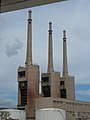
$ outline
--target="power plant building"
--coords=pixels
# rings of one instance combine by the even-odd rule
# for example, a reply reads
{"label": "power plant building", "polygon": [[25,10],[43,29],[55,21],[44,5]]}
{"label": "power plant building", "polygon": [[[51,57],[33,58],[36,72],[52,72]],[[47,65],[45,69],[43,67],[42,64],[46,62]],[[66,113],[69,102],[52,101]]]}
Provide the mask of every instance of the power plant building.
{"label": "power plant building", "polygon": [[29,11],[28,22],[28,32],[27,37],[28,35],[27,40],[27,49],[26,60],[25,67],[19,67],[18,72],[18,107],[17,105],[18,109],[24,109],[26,110],[26,114],[27,118],[28,119],[32,120],[36,118],[34,118],[35,106],[35,98],[39,98],[39,66],[37,65],[33,65],[32,58],[32,26],[31,11]]}
{"label": "power plant building", "polygon": [[26,110],[26,115],[27,120],[35,120],[35,111],[39,109],[48,108],[56,108],[61,109],[66,111],[66,116],[67,120],[76,120],[74,119],[83,120],[90,120],[90,102],[84,102],[75,100],[75,85],[74,76],[70,76],[68,72],[67,52],[67,43],[66,32],[64,29],[63,34],[63,73],[61,77],[59,70],[58,72],[54,71],[53,62],[53,37],[52,22],[49,22],[48,39],[48,61],[47,72],[41,74],[41,93],[39,93],[39,89],[40,75],[39,65],[35,65],[33,64],[32,55],[32,20],[31,15],[32,17],[32,13],[30,10],[28,13],[28,22],[27,41],[27,47],[26,60],[25,67],[21,67],[21,65],[18,69],[18,103],[17,108],[22,110]]}

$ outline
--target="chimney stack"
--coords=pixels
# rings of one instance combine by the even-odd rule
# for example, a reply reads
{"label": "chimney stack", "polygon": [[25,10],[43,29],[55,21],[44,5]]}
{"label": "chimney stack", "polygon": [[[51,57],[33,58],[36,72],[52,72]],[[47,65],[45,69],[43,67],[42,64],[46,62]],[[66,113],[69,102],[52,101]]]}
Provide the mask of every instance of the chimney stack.
{"label": "chimney stack", "polygon": [[28,11],[28,26],[27,39],[27,47],[26,60],[26,64],[25,62],[26,66],[32,65],[32,18],[31,20],[32,11],[30,11],[32,10]]}
{"label": "chimney stack", "polygon": [[68,76],[68,70],[67,57],[67,48],[66,35],[66,31],[64,29],[63,34],[63,76]]}
{"label": "chimney stack", "polygon": [[47,72],[49,72],[49,73],[53,71],[53,53],[52,40],[52,22],[49,22],[49,31],[48,29],[49,35],[49,39],[48,52],[48,68]]}

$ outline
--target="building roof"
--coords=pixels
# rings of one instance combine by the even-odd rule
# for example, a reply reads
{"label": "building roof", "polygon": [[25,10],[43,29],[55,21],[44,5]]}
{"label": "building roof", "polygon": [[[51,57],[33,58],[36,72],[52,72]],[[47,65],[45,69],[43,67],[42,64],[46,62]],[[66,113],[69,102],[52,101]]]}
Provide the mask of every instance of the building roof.
{"label": "building roof", "polygon": [[1,4],[0,13],[7,12],[11,11],[16,10],[27,8],[37,6],[48,4],[58,2],[65,1],[67,0],[1,0]]}

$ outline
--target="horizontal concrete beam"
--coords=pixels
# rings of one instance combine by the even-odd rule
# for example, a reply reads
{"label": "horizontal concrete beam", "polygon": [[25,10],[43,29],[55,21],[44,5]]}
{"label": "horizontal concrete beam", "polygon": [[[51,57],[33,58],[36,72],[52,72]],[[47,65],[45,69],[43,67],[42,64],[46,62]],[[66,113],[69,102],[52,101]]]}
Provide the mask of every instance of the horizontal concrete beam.
{"label": "horizontal concrete beam", "polygon": [[0,13],[2,13],[16,10],[27,8],[37,6],[48,4],[58,2],[65,1],[67,0],[0,0]]}

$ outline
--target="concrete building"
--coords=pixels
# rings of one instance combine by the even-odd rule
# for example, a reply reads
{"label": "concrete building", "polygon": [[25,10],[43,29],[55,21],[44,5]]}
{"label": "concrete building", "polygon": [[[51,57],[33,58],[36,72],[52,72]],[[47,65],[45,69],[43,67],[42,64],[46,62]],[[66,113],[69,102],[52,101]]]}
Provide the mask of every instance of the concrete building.
{"label": "concrete building", "polygon": [[90,120],[90,102],[85,102],[74,100],[69,100],[61,98],[56,98],[48,97],[46,98],[40,98],[35,100],[35,110],[41,109],[44,108],[56,108],[61,109],[66,111],[66,120]]}
{"label": "concrete building", "polygon": [[48,68],[47,73],[42,73],[41,80],[41,96],[44,97],[60,98],[68,99],[71,100],[75,100],[75,93],[74,82],[74,78],[73,76],[69,76],[68,73],[67,55],[67,51],[66,36],[66,32],[64,29],[63,34],[63,74],[61,78],[60,73],[61,72],[55,72],[53,66],[53,54],[52,39],[52,24],[50,21],[49,26],[49,42],[47,43],[49,43],[48,47],[49,45],[48,50]]}
{"label": "concrete building", "polygon": [[67,54],[67,45],[66,36],[66,32],[64,29],[63,34],[63,73],[61,78],[60,76],[60,89],[61,93],[60,97],[63,98],[71,100],[75,100],[75,90],[74,85],[75,87],[74,80],[74,76],[70,76],[68,73],[68,69]]}
{"label": "concrete building", "polygon": [[36,118],[34,118],[35,102],[35,98],[39,98],[39,66],[37,65],[33,65],[32,58],[32,26],[31,11],[29,11],[28,14],[29,14],[28,19],[28,27],[27,42],[27,49],[26,60],[25,67],[19,67],[18,70],[18,107],[17,105],[18,109],[26,109],[26,113],[27,119],[28,119],[32,120]]}
{"label": "concrete building", "polygon": [[35,110],[45,108],[57,108],[62,109],[66,111],[66,114],[67,120],[76,120],[74,119],[83,120],[90,120],[90,102],[84,102],[75,100],[75,89],[74,76],[70,76],[68,72],[67,45],[66,32],[64,29],[63,34],[63,73],[61,77],[60,72],[58,72],[54,71],[53,60],[53,34],[52,25],[51,21],[49,24],[48,37],[48,63],[47,72],[41,74],[41,93],[39,96],[39,74],[39,66],[37,65],[33,65],[32,56],[32,26],[31,11],[29,11],[28,24],[27,44],[27,50],[25,67],[19,67],[18,70],[18,109],[25,109],[26,111],[26,115],[28,120],[35,120]]}
{"label": "concrete building", "polygon": [[41,76],[41,96],[44,97],[54,97],[59,98],[60,96],[60,84],[58,84],[60,81],[60,72],[54,72],[53,63],[53,54],[52,39],[52,24],[50,21],[49,26],[49,32],[48,30],[49,34],[49,35],[48,39],[49,37],[48,44],[49,42],[48,49],[48,66],[47,73],[42,73]]}

